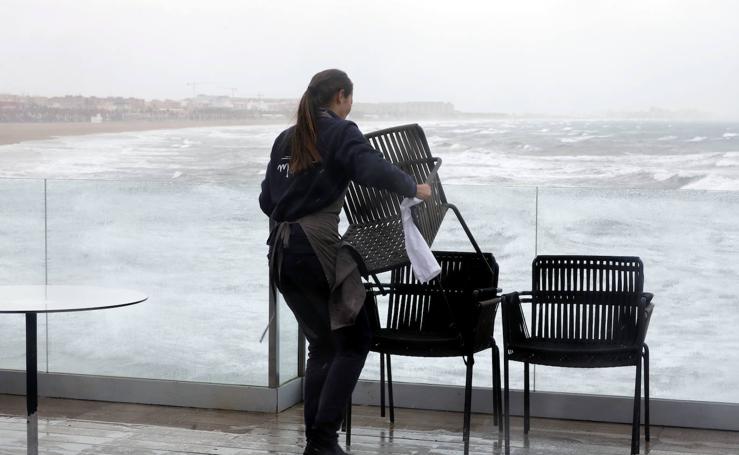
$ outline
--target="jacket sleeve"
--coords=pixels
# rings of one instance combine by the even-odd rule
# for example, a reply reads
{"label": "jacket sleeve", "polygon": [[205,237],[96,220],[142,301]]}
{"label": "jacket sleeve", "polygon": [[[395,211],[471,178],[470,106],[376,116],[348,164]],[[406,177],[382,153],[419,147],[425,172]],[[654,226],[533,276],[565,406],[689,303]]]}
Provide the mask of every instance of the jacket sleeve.
{"label": "jacket sleeve", "polygon": [[265,177],[261,184],[261,192],[259,196],[259,202],[261,210],[268,216],[271,216],[271,213],[274,207],[272,203],[270,194],[269,185],[269,164],[268,168],[265,174]]}
{"label": "jacket sleeve", "polygon": [[270,155],[270,159],[265,172],[265,176],[261,184],[261,192],[259,196],[259,202],[261,210],[268,216],[271,216],[275,203],[272,199],[271,188],[271,178],[275,169],[276,163],[281,157],[278,149],[285,134],[284,132],[275,139]]}
{"label": "jacket sleeve", "polygon": [[355,124],[349,123],[345,131],[335,159],[347,174],[350,179],[362,185],[386,190],[409,197],[414,197],[417,191],[415,179],[395,165],[384,159],[381,153],[372,148]]}

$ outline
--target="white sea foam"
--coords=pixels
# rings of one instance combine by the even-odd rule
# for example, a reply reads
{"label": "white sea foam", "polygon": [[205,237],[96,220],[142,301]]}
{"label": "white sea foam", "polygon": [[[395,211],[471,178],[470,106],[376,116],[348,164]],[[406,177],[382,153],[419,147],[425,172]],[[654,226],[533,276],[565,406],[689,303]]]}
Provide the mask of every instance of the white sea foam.
{"label": "white sea foam", "polygon": [[676,176],[676,174],[672,172],[666,171],[660,171],[653,174],[653,178],[657,181],[665,181],[675,176]]}
{"label": "white sea foam", "polygon": [[633,160],[643,165],[665,166],[666,164],[675,165],[679,165],[682,169],[686,166],[701,167],[708,163],[712,163],[723,154],[712,152],[704,153],[678,154],[652,155],[636,155],[629,157]]}
{"label": "white sea foam", "polygon": [[723,134],[722,137],[728,139],[739,136],[739,133],[727,132]]}
{"label": "white sea foam", "polygon": [[[700,126],[690,126],[691,135],[660,125],[652,136],[634,135],[634,123],[616,124],[607,129],[602,123],[519,121],[487,121],[449,121],[424,123],[432,153],[445,159],[442,173],[446,179],[462,180],[475,174],[474,181],[483,183],[488,178],[526,185],[564,182],[568,185],[592,185],[595,178],[605,186],[625,184],[623,176],[641,173],[633,181],[637,187],[650,187],[650,181],[661,187],[670,179],[695,179],[720,168],[722,175],[739,179],[739,152],[710,151],[722,143],[705,139],[718,136],[703,131]],[[245,127],[225,127],[155,131],[70,137],[0,147],[0,168],[3,176],[51,177],[62,178],[80,176],[91,178],[172,178],[174,171],[183,173],[176,178],[210,178],[230,180],[245,175],[255,178],[264,169],[274,137],[283,129],[281,125],[257,125]],[[695,142],[706,140],[705,153],[684,153],[690,150],[685,138]],[[380,121],[361,123],[364,132],[393,125]],[[669,150],[659,143],[681,137],[681,141],[671,145]],[[596,138],[617,137],[615,141],[601,141],[595,146]],[[680,171],[696,173],[686,178]],[[728,128],[719,134],[734,134]],[[504,125],[516,127],[512,130],[503,129]],[[710,185],[709,180],[699,185]]]}
{"label": "white sea foam", "polygon": [[716,175],[711,175],[690,183],[684,186],[683,189],[702,190],[709,190],[732,191],[739,191],[739,179]]}
{"label": "white sea foam", "polygon": [[537,152],[542,150],[541,148],[530,144],[523,144],[518,146],[518,148],[526,152]]}
{"label": "white sea foam", "polygon": [[492,128],[488,129],[482,130],[477,133],[477,134],[482,135],[496,135],[503,134],[508,132],[508,130],[504,130]]}
{"label": "white sea foam", "polygon": [[560,138],[560,142],[565,143],[577,143],[589,140],[598,136],[590,135],[580,135],[582,136],[570,137],[566,137]]}
{"label": "white sea foam", "polygon": [[685,141],[688,142],[702,142],[706,140],[708,138],[704,136],[695,136],[692,138]]}
{"label": "white sea foam", "polygon": [[459,129],[452,129],[451,131],[452,133],[461,134],[466,134],[475,133],[479,132],[479,128],[461,128]]}
{"label": "white sea foam", "polygon": [[427,135],[427,140],[430,146],[438,145],[448,141],[448,138],[436,135],[429,135],[428,137]]}
{"label": "white sea foam", "polygon": [[718,167],[732,167],[739,168],[739,152],[728,152],[723,154],[721,159],[719,159],[714,163]]}

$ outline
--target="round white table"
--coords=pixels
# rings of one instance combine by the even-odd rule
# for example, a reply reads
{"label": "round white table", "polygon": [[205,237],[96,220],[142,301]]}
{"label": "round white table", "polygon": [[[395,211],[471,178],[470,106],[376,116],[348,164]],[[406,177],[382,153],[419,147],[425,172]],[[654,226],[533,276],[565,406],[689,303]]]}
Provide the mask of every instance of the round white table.
{"label": "round white table", "polygon": [[37,375],[37,313],[45,313],[86,311],[121,307],[136,304],[147,300],[147,296],[132,290],[85,286],[57,286],[38,285],[34,286],[0,286],[0,313],[24,313],[26,321],[26,386],[27,408],[27,454],[32,455],[38,454],[38,419],[37,412],[38,398]]}

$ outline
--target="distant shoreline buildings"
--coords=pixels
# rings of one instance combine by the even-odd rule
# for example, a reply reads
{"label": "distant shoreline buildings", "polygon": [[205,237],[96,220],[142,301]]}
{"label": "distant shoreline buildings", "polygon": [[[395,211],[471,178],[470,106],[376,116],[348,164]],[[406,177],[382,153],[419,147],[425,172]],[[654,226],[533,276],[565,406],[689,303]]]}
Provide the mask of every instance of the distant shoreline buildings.
{"label": "distant shoreline buildings", "polygon": [[[294,118],[298,103],[297,99],[251,97],[238,97],[223,95],[199,95],[180,100],[148,100],[130,97],[102,97],[71,95],[52,97],[0,94],[0,123],[33,122],[99,123],[133,121],[204,121],[273,120],[277,122]],[[712,120],[715,116],[695,109],[672,110],[654,107],[644,110],[618,111],[612,110],[601,114],[581,115],[559,115],[535,113],[470,113],[457,111],[451,102],[423,102],[367,103],[355,102],[352,111],[352,118],[363,120],[400,118],[427,119],[489,118],[494,119],[536,118],[569,119],[577,118],[590,119],[598,118],[644,120]]]}
{"label": "distant shoreline buildings", "polygon": [[[297,109],[298,99],[246,98],[227,96],[200,95],[182,100],[147,100],[130,97],[102,97],[71,95],[56,97],[28,96],[0,94],[0,122],[76,122],[97,123],[123,121],[202,120],[274,119],[291,118]],[[358,103],[354,104],[352,114],[353,118],[375,119],[403,117],[436,118],[466,116],[454,110],[453,104],[446,102]]]}

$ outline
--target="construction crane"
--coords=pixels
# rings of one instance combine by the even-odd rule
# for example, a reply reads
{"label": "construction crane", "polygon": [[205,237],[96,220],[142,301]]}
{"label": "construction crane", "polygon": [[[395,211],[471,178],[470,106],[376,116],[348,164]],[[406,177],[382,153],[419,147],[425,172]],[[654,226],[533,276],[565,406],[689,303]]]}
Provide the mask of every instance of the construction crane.
{"label": "construction crane", "polygon": [[196,97],[198,94],[198,87],[205,85],[209,85],[211,83],[207,82],[189,82],[185,84],[191,87],[193,92],[193,97]]}

